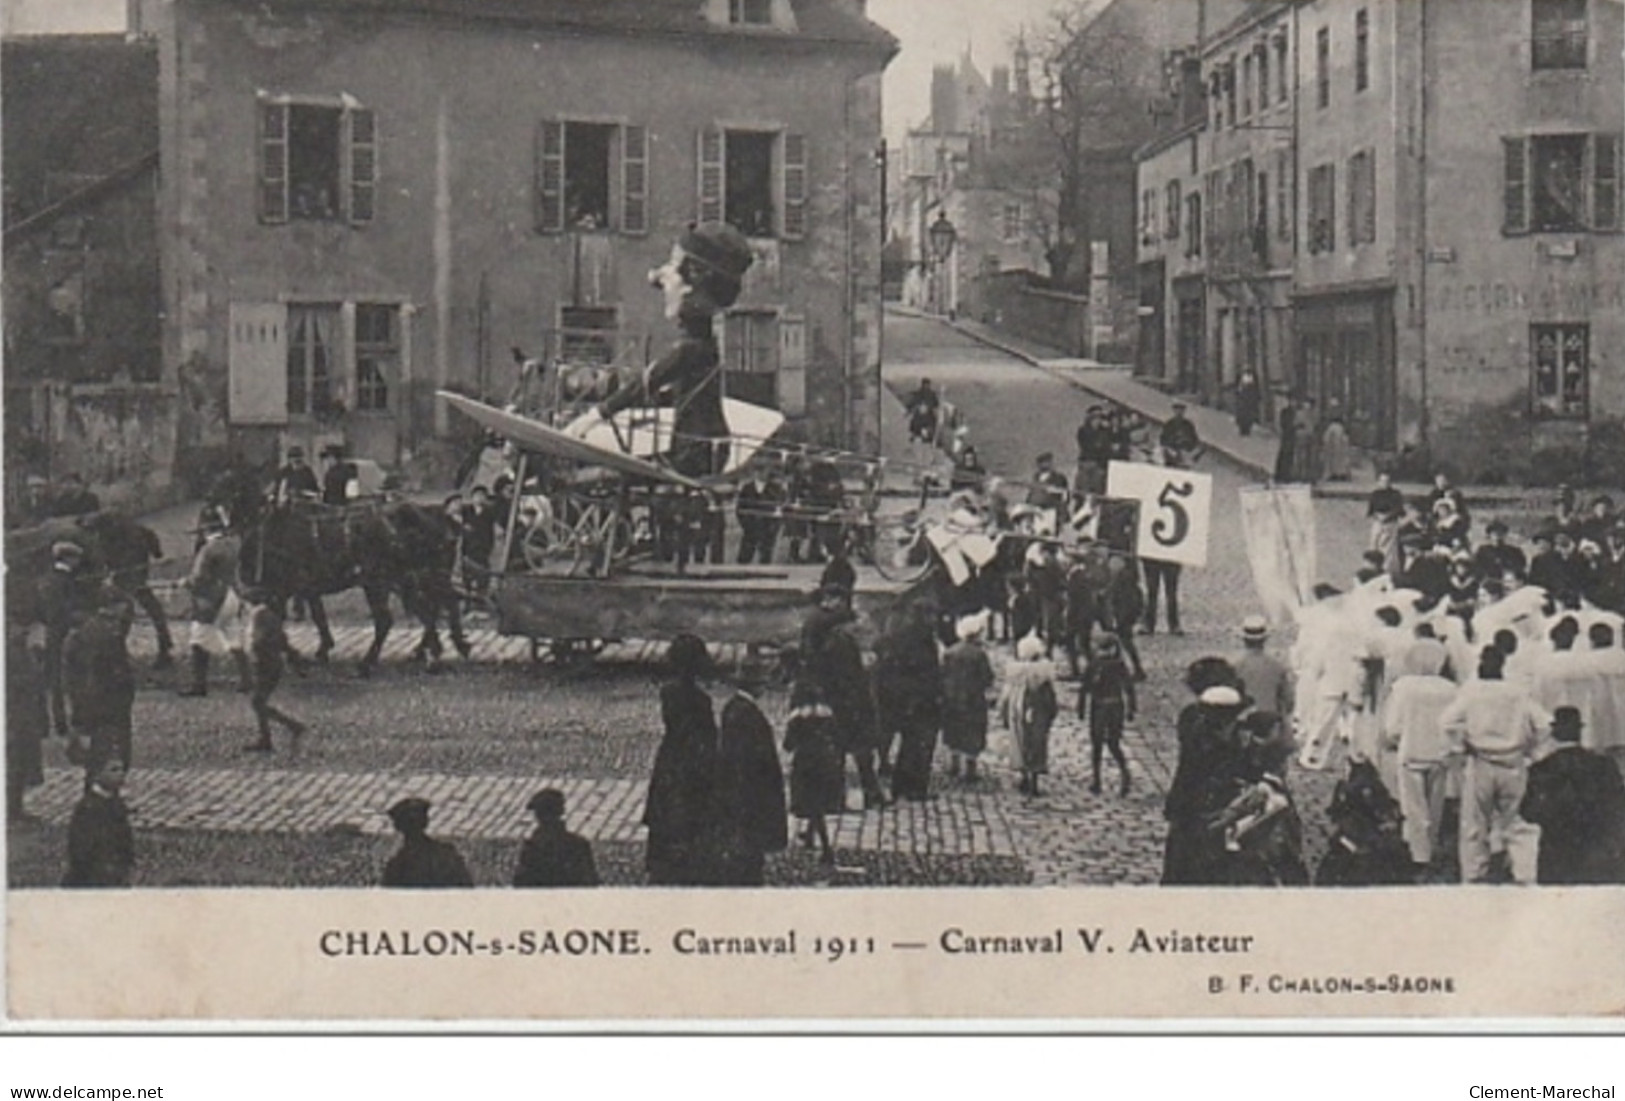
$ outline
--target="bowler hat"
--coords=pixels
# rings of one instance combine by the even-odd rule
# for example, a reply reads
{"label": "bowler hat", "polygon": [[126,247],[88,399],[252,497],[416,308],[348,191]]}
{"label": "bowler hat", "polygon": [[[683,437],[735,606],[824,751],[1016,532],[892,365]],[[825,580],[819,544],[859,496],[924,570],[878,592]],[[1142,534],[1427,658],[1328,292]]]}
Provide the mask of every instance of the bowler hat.
{"label": "bowler hat", "polygon": [[1578,708],[1571,705],[1558,706],[1554,711],[1551,729],[1554,738],[1571,741],[1579,738],[1583,725],[1582,717]]}
{"label": "bowler hat", "polygon": [[726,223],[708,222],[690,226],[677,243],[683,252],[703,265],[737,282],[741,280],[755,260],[748,241],[740,231]]}

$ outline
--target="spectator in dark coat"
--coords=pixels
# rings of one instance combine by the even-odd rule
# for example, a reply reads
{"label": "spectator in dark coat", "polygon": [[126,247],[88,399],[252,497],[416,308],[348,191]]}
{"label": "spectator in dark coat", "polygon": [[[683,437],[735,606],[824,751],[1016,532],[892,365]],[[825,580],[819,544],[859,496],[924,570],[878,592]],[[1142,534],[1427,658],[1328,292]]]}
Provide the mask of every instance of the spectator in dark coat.
{"label": "spectator in dark coat", "polygon": [[1486,541],[1478,547],[1474,555],[1474,564],[1480,576],[1486,580],[1523,580],[1527,574],[1528,564],[1526,556],[1520,548],[1507,543],[1508,525],[1497,518],[1486,526]]}
{"label": "spectator in dark coat", "polygon": [[462,535],[462,552],[469,589],[476,593],[484,592],[488,585],[491,568],[491,560],[499,529],[507,520],[506,514],[499,515],[486,488],[477,485],[470,492],[468,501],[462,511],[461,521]]}
{"label": "spectator in dark coat", "polygon": [[772,563],[786,496],[784,488],[775,481],[768,470],[758,462],[752,469],[752,477],[740,487],[736,500],[736,513],[741,534],[737,557],[738,564],[759,563],[765,565]]}
{"label": "spectator in dark coat", "polygon": [[1091,662],[1080,686],[1078,705],[1079,717],[1088,719],[1091,747],[1091,793],[1099,795],[1101,791],[1100,778],[1104,752],[1109,751],[1120,773],[1120,795],[1126,796],[1131,788],[1126,758],[1122,749],[1122,739],[1126,722],[1134,720],[1137,702],[1133,676],[1120,654],[1116,635],[1108,634],[1103,637],[1098,654]]}
{"label": "spectator in dark coat", "polygon": [[76,888],[126,887],[130,885],[135,859],[133,835],[127,809],[120,795],[126,772],[122,762],[115,756],[104,762],[74,809],[68,828],[68,865],[62,886]]}
{"label": "spectator in dark coat", "polygon": [[1259,421],[1262,402],[1262,390],[1256,375],[1250,371],[1244,371],[1235,389],[1235,419],[1239,434],[1243,437],[1250,436],[1253,426]]}
{"label": "spectator in dark coat", "polygon": [[66,638],[63,653],[63,674],[71,716],[72,737],[68,750],[70,760],[84,759],[87,785],[108,759],[118,759],[126,769],[130,768],[135,682],[126,643],[134,612],[128,599],[109,585],[100,595],[98,608]]}
{"label": "spectator in dark coat", "polygon": [[1168,825],[1162,880],[1163,885],[1218,885],[1227,881],[1222,835],[1210,829],[1210,820],[1236,796],[1246,763],[1237,724],[1245,705],[1235,670],[1224,659],[1204,658],[1194,663],[1187,672],[1186,685],[1198,699],[1183,710],[1178,719],[1179,751],[1175,771],[1165,800],[1164,815]]}
{"label": "spectator in dark coat", "polygon": [[1279,445],[1273,473],[1273,481],[1278,484],[1287,484],[1298,480],[1298,409],[1293,401],[1283,401],[1278,417]]}
{"label": "spectator in dark coat", "polygon": [[78,543],[58,540],[51,548],[52,566],[41,586],[40,603],[45,632],[44,669],[50,709],[56,735],[65,738],[69,736],[70,723],[62,672],[63,648],[69,633],[85,613],[81,569],[86,554]]}
{"label": "spectator in dark coat", "polygon": [[1550,733],[1559,748],[1530,766],[1520,813],[1525,820],[1541,828],[1536,877],[1538,884],[1625,884],[1625,786],[1615,762],[1606,755],[1581,747],[1582,719],[1577,707],[1563,706],[1555,710]]}
{"label": "spectator in dark coat", "polygon": [[1107,586],[1102,607],[1103,615],[1101,622],[1104,629],[1116,637],[1128,662],[1135,680],[1144,681],[1146,676],[1134,637],[1135,626],[1146,611],[1146,603],[1139,584],[1138,573],[1128,557],[1114,554],[1107,561]]}
{"label": "spectator in dark coat", "polygon": [[899,737],[895,768],[892,772],[892,793],[895,798],[916,801],[928,799],[932,762],[941,724],[941,681],[940,660],[929,611],[916,603],[900,609],[888,632],[878,641],[875,680],[881,689],[878,700],[882,739],[881,750],[883,770],[892,735]]}
{"label": "spectator in dark coat", "polygon": [[570,831],[565,822],[565,798],[563,792],[552,787],[536,792],[525,806],[536,817],[536,827],[522,847],[514,872],[513,885],[517,888],[548,888],[597,887],[600,882],[590,842]]}
{"label": "spectator in dark coat", "polygon": [[806,824],[801,839],[805,847],[819,846],[821,862],[834,863],[834,854],[828,833],[826,817],[843,813],[845,808],[844,760],[838,746],[833,713],[825,701],[816,680],[805,677],[797,681],[792,691],[784,744],[784,750],[792,756],[790,812]]}
{"label": "spectator in dark coat", "polygon": [[275,608],[269,591],[255,587],[243,591],[242,598],[248,610],[247,626],[250,673],[250,700],[258,728],[259,738],[245,749],[249,752],[272,752],[271,724],[275,722],[289,732],[291,752],[296,753],[300,740],[307,731],[305,724],[282,711],[271,703],[271,698],[281,681],[288,663],[300,660],[287,638],[282,619]]}
{"label": "spectator in dark coat", "polygon": [[346,458],[343,446],[335,444],[323,449],[322,456],[327,464],[322,476],[321,498],[324,504],[330,506],[344,506],[350,502],[349,490],[351,482],[357,479],[358,473],[355,464]]}
{"label": "spectator in dark coat", "polygon": [[714,815],[718,831],[718,884],[724,886],[763,886],[766,854],[783,851],[789,843],[784,778],[777,752],[774,730],[749,690],[759,687],[753,678],[738,688],[722,709],[717,760]]}
{"label": "spectator in dark coat", "polygon": [[880,785],[876,768],[876,751],[879,735],[874,693],[869,673],[864,667],[861,649],[850,628],[856,618],[849,606],[849,593],[836,586],[823,586],[818,593],[819,604],[802,628],[800,650],[806,673],[816,679],[834,715],[840,749],[852,757],[858,769],[864,793],[865,809],[881,809],[888,801]]}
{"label": "spectator in dark coat", "polygon": [[49,731],[49,713],[42,660],[42,649],[30,644],[30,624],[18,612],[18,606],[8,598],[6,613],[5,714],[7,822],[19,822],[25,820],[24,797],[27,791],[43,783],[43,742]]}
{"label": "spectator in dark coat", "polygon": [[715,674],[704,640],[687,633],[674,639],[667,654],[672,677],[659,691],[664,734],[654,760],[643,819],[648,829],[646,867],[651,885],[692,886],[710,883],[715,876],[711,814],[715,803],[713,789],[719,738],[713,702],[701,683]]}
{"label": "spectator in dark coat", "polygon": [[995,682],[992,667],[983,643],[987,622],[985,613],[963,617],[956,626],[958,641],[944,653],[942,664],[942,715],[944,744],[951,752],[949,776],[958,776],[962,770],[967,783],[976,781],[979,755],[986,750],[989,724],[989,692]]}
{"label": "spectator in dark coat", "polygon": [[385,865],[381,886],[396,888],[453,888],[473,886],[472,877],[462,857],[452,844],[430,838],[427,834],[431,804],[426,800],[410,796],[390,806],[387,813],[402,838],[401,846]]}

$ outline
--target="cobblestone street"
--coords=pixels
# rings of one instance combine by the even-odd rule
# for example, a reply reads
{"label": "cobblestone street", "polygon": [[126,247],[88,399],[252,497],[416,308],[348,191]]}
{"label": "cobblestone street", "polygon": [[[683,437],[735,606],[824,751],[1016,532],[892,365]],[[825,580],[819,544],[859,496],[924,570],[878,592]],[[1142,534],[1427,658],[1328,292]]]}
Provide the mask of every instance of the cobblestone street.
{"label": "cobblestone street", "polygon": [[[644,789],[660,727],[654,688],[662,646],[637,642],[611,644],[589,668],[532,665],[528,641],[498,636],[481,617],[471,623],[474,656],[432,675],[409,660],[417,629],[403,626],[393,633],[379,676],[359,681],[351,671],[371,632],[340,602],[333,664],[287,682],[279,702],[314,726],[297,760],[283,748],[266,760],[238,752],[253,732],[247,701],[231,690],[220,667],[208,699],[177,700],[169,682],[148,673],[136,710],[136,764],[126,794],[145,844],[169,846],[176,835],[259,837],[287,847],[340,835],[362,838],[373,851],[387,844],[386,805],[409,792],[434,800],[433,832],[478,846],[516,843],[529,827],[524,801],[538,786],[557,785],[566,791],[571,824],[592,839],[608,863],[629,869],[618,881],[637,882]],[[936,800],[862,813],[853,779],[850,811],[831,824],[845,882],[1028,882],[1038,885],[1154,884],[1160,871],[1163,797],[1174,762],[1173,720],[1187,699],[1179,680],[1187,663],[1204,654],[1236,651],[1238,622],[1256,608],[1233,501],[1245,477],[1208,460],[1216,485],[1209,568],[1185,571],[1182,601],[1185,637],[1154,636],[1140,642],[1151,680],[1143,687],[1139,718],[1125,738],[1133,786],[1126,798],[1116,795],[1116,771],[1107,761],[1101,796],[1089,795],[1089,738],[1076,713],[1076,684],[1061,682],[1063,713],[1052,736],[1051,773],[1039,798],[1017,795],[1004,734],[995,726],[987,769],[973,787],[938,776]],[[895,317],[888,322],[888,384],[904,391],[928,374],[969,417],[971,435],[989,470],[1023,478],[1039,450],[1052,450],[1069,470],[1075,426],[1094,397],[1069,383],[930,321]],[[54,843],[71,810],[80,779],[54,740],[48,748],[48,783],[27,800],[41,822],[12,830],[12,876],[16,882],[50,882],[56,873],[40,846]],[[1358,503],[1322,500],[1319,506],[1320,576],[1334,581],[1351,574],[1361,550]],[[1321,815],[1333,777],[1298,773],[1293,784],[1306,820],[1311,862],[1323,847]],[[297,869],[255,865],[230,879],[272,885],[303,882]],[[138,662],[148,666],[156,645],[144,622],[132,636]],[[294,623],[290,632],[300,650],[314,650],[314,628]],[[764,702],[781,732],[785,698],[776,690]],[[364,860],[330,875],[362,882],[370,872]],[[813,877],[785,872],[772,881],[803,882]],[[717,655],[725,667],[741,656],[728,648]]]}

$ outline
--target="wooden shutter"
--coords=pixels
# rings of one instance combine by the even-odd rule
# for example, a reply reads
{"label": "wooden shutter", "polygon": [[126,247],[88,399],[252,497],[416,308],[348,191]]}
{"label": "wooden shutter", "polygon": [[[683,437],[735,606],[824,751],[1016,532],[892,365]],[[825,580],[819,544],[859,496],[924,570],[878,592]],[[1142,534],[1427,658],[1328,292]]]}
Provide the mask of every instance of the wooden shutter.
{"label": "wooden shutter", "polygon": [[540,124],[537,140],[537,165],[535,191],[535,224],[538,232],[549,233],[563,232],[564,224],[564,205],[565,133],[563,122],[545,121]]}
{"label": "wooden shutter", "polygon": [[1503,204],[1503,232],[1509,234],[1520,234],[1528,231],[1528,191],[1527,138],[1504,138],[1503,143],[1504,153]]}
{"label": "wooden shutter", "polygon": [[1592,229],[1600,231],[1612,231],[1620,229],[1619,192],[1619,139],[1615,134],[1593,134],[1591,145],[1592,173]]}
{"label": "wooden shutter", "polygon": [[1347,241],[1351,247],[1360,243],[1361,203],[1360,189],[1363,181],[1363,153],[1358,153],[1349,159],[1347,173],[1347,202],[1346,206],[1347,232]]}
{"label": "wooden shutter", "polygon": [[363,108],[351,108],[345,112],[345,123],[348,135],[349,205],[348,214],[351,224],[366,224],[373,220],[375,212],[377,169],[377,141],[375,111]]}
{"label": "wooden shutter", "polygon": [[697,221],[702,222],[721,222],[725,216],[725,136],[720,129],[708,127],[700,131],[698,138],[697,161],[698,168],[697,189]]}
{"label": "wooden shutter", "polygon": [[805,237],[807,226],[806,208],[808,193],[807,141],[804,135],[787,133],[782,138],[783,160],[782,182],[783,186],[783,198],[781,207],[783,211],[782,238],[789,240],[799,240]]}
{"label": "wooden shutter", "polygon": [[778,326],[779,346],[778,397],[779,411],[790,418],[804,416],[806,412],[806,319],[796,315],[781,315]]}
{"label": "wooden shutter", "polygon": [[1377,211],[1375,150],[1365,152],[1362,167],[1364,176],[1362,184],[1363,192],[1363,203],[1361,231],[1363,240],[1369,243],[1376,243],[1376,219]]}
{"label": "wooden shutter", "polygon": [[288,219],[288,104],[261,100],[259,104],[260,165],[258,214],[260,221],[267,223],[285,223]]}
{"label": "wooden shutter", "polygon": [[646,127],[629,125],[622,129],[622,195],[621,232],[639,235],[648,232],[648,133]]}
{"label": "wooden shutter", "polygon": [[280,303],[234,303],[229,308],[228,387],[228,415],[231,424],[254,425],[280,425],[288,422],[286,306]]}

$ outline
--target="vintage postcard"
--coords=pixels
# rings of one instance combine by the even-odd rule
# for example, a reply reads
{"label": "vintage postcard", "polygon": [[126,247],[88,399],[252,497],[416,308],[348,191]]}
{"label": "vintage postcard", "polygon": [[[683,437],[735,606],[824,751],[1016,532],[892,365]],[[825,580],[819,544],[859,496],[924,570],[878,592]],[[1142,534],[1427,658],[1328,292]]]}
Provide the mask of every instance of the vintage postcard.
{"label": "vintage postcard", "polygon": [[1616,1029],[1625,1003],[1625,243],[1621,230],[1625,3],[1596,0],[18,0],[3,23],[6,742],[5,1015],[18,1028],[389,1022],[397,1025],[1041,1021],[1087,1028],[1542,1021],[1564,1029]]}

